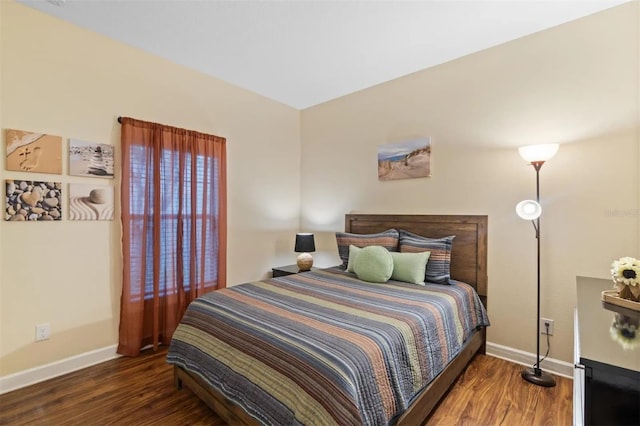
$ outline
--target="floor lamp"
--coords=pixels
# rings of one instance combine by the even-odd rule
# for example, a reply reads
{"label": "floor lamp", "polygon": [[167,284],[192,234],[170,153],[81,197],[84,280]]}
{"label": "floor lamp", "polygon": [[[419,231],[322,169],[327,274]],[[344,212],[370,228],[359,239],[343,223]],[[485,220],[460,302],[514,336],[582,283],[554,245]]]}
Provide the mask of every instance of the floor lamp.
{"label": "floor lamp", "polygon": [[540,217],[542,210],[540,203],[539,176],[539,172],[543,164],[554,156],[560,147],[556,144],[543,144],[541,145],[531,145],[519,148],[519,152],[522,158],[531,164],[534,168],[536,172],[536,200],[525,200],[519,203],[516,207],[516,212],[521,218],[532,221],[535,231],[537,243],[537,343],[536,363],[533,368],[527,368],[523,370],[521,374],[522,378],[532,383],[540,386],[551,387],[555,386],[555,380],[552,375],[543,371],[540,367]]}

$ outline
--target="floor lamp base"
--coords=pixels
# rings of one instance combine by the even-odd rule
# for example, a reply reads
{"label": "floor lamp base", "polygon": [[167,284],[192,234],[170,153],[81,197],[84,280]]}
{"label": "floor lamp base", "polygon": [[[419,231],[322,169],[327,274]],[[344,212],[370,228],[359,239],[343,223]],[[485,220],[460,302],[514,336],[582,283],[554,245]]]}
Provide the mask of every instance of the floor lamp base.
{"label": "floor lamp base", "polygon": [[552,375],[543,371],[539,369],[531,368],[527,368],[521,371],[522,378],[527,381],[536,385],[547,387],[554,387],[556,384],[555,380]]}

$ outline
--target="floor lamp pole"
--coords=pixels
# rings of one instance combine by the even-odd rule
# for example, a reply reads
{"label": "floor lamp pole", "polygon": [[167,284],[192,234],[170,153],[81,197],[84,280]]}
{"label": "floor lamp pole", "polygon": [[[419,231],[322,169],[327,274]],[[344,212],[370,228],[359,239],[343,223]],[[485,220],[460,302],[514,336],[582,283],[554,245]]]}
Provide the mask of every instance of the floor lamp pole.
{"label": "floor lamp pole", "polygon": [[[536,328],[537,332],[536,347],[536,363],[534,368],[527,368],[523,370],[521,374],[522,378],[534,384],[547,387],[551,387],[555,386],[555,379],[550,374],[543,372],[540,366],[540,302],[541,274],[540,269],[541,259],[540,254],[541,250],[540,235],[540,216],[534,221],[534,226],[536,234],[537,246],[537,323]],[[536,202],[540,203],[539,178],[539,173],[540,169],[544,163],[544,161],[531,162],[536,172]]]}

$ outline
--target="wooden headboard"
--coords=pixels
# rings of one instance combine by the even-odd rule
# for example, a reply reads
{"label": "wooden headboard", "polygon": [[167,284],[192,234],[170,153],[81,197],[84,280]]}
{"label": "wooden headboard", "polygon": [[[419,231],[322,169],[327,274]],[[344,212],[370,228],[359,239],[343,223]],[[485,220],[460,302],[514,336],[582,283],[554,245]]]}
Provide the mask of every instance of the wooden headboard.
{"label": "wooden headboard", "polygon": [[345,232],[361,234],[378,233],[391,228],[404,229],[410,232],[427,237],[436,238],[455,235],[452,247],[451,278],[464,282],[473,286],[481,297],[486,307],[487,289],[487,229],[488,217],[481,215],[396,215],[374,214],[346,214],[345,219]]}

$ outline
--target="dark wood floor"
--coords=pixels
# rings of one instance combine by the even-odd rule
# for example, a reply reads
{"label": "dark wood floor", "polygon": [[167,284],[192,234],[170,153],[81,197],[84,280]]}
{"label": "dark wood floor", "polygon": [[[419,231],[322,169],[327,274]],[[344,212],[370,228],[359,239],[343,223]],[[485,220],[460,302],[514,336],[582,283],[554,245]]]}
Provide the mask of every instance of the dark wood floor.
{"label": "dark wood floor", "polygon": [[[138,358],[120,358],[0,396],[0,425],[200,425],[221,426],[226,424],[188,390],[179,391],[174,388],[171,367],[165,363],[166,349],[155,352],[148,351]],[[478,355],[460,377],[428,421],[426,425],[483,425],[550,425],[557,426],[570,425],[572,421],[572,380],[557,377],[557,386],[553,388],[540,387],[527,383],[520,378],[520,366],[493,357]]]}

